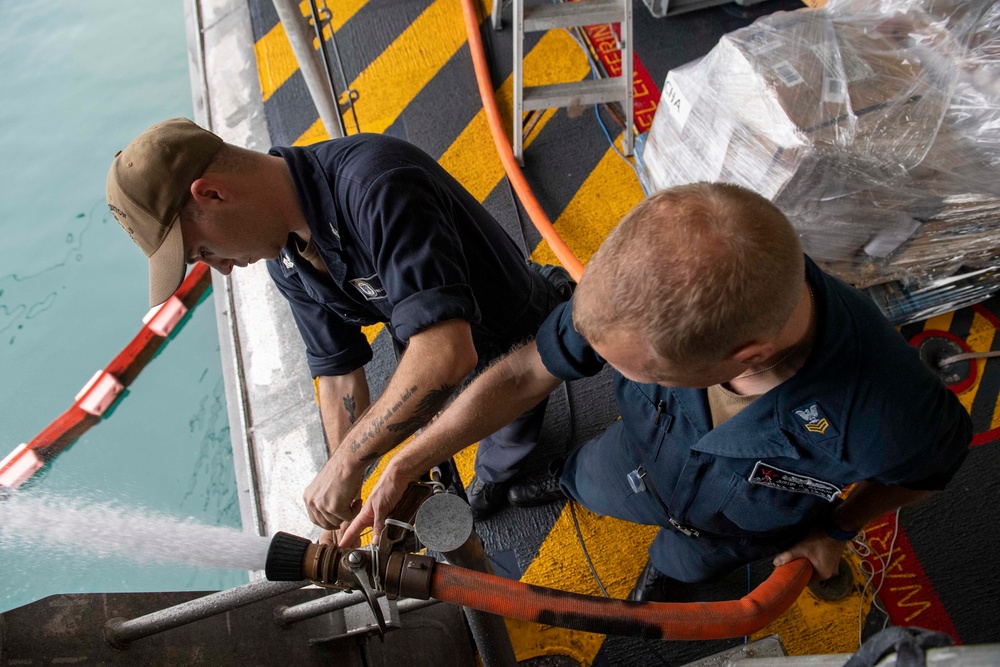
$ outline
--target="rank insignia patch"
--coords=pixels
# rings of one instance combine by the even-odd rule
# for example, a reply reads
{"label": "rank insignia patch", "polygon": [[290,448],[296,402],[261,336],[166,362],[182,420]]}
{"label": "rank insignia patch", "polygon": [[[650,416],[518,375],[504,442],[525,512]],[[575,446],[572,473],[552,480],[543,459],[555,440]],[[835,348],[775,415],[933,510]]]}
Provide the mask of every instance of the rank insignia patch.
{"label": "rank insignia patch", "polygon": [[832,502],[842,492],[841,488],[832,483],[781,469],[773,466],[762,461],[758,461],[748,479],[751,483],[797,493],[803,493],[818,496]]}
{"label": "rank insignia patch", "polygon": [[381,285],[376,274],[365,278],[352,279],[350,281],[366,300],[370,301],[379,300],[387,298],[385,290]]}
{"label": "rank insignia patch", "polygon": [[794,414],[800,419],[806,431],[816,439],[821,440],[839,435],[839,431],[830,422],[823,412],[818,403],[813,403],[794,410]]}

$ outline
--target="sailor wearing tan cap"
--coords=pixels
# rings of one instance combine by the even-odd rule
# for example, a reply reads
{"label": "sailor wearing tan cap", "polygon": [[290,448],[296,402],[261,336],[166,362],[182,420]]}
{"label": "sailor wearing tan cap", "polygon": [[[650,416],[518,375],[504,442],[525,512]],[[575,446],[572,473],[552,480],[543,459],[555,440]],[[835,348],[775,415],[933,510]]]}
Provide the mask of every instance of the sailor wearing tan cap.
{"label": "sailor wearing tan cap", "polygon": [[[186,264],[202,261],[223,274],[263,259],[275,283],[289,302],[306,347],[309,368],[316,379],[330,459],[304,494],[309,518],[325,529],[335,529],[357,513],[364,469],[426,423],[465,379],[517,344],[532,336],[550,311],[569,296],[573,284],[561,269],[529,265],[513,242],[479,202],[429,156],[404,141],[380,135],[357,135],[304,147],[275,147],[266,155],[232,145],[184,118],[154,124],[114,157],[107,181],[107,201],[117,220],[149,258],[151,306],[167,300],[182,281]],[[469,501],[481,517],[499,508],[518,466],[537,441],[542,412],[536,409],[481,442]],[[383,321],[402,357],[382,396],[371,406],[364,366],[373,356],[360,327]]]}

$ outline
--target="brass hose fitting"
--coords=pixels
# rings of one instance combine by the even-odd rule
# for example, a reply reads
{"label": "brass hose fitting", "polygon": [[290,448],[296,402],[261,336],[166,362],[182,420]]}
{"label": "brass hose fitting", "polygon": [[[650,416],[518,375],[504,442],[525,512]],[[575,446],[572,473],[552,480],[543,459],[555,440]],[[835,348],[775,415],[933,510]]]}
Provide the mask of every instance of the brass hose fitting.
{"label": "brass hose fitting", "polygon": [[342,550],[337,547],[314,543],[305,538],[282,532],[274,534],[266,557],[265,577],[273,581],[296,581],[307,579],[319,586],[344,590],[361,590],[373,594],[383,589],[390,600],[399,597],[428,599],[430,595],[430,581],[435,561],[431,557],[410,553],[416,545],[412,532],[399,526],[412,523],[418,508],[432,493],[432,487],[424,483],[411,483],[390,517],[396,522],[385,526],[377,551],[367,548]]}

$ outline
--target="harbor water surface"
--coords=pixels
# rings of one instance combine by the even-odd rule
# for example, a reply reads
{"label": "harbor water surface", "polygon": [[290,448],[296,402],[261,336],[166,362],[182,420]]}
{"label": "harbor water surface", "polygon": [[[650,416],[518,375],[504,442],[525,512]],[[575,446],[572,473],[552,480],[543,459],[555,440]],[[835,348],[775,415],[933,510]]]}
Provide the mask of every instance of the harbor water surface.
{"label": "harbor water surface", "polygon": [[[104,195],[106,173],[113,155],[146,127],[164,118],[192,115],[183,4],[178,0],[157,3],[110,0],[34,2],[0,2],[0,76],[5,92],[0,117],[0,379],[0,458],[31,438],[71,405],[78,390],[135,335],[148,308],[147,263],[107,211]],[[144,511],[187,521],[236,528],[240,525],[213,302],[211,295],[198,307],[183,329],[144,370],[112,412],[24,487],[21,493],[70,498],[83,508],[89,503],[120,506],[141,517]],[[247,582],[247,572],[171,564],[139,564],[118,556],[73,555],[16,540],[0,541],[0,612],[54,593],[221,589]]]}

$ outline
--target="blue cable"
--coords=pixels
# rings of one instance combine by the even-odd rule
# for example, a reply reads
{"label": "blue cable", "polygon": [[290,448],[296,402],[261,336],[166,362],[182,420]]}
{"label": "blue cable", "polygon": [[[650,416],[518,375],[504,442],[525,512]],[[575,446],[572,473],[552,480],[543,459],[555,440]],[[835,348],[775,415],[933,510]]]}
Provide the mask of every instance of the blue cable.
{"label": "blue cable", "polygon": [[637,179],[645,195],[649,194],[639,174],[637,167],[624,156],[619,150],[612,139],[608,130],[599,112],[599,105],[595,103],[594,108],[598,123],[602,130],[609,144],[618,156],[636,173]]}
{"label": "blue cable", "polygon": [[[645,195],[649,193],[639,174],[638,168],[624,156],[615,144],[599,112],[599,105],[595,103],[594,108],[598,123],[608,143],[615,152],[635,173],[638,181]],[[597,66],[589,50],[577,39],[575,35],[567,29],[566,31],[577,44],[579,48],[583,51],[588,60],[590,66],[592,78],[596,80],[598,76]]]}

